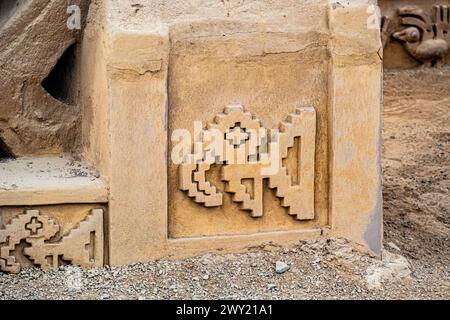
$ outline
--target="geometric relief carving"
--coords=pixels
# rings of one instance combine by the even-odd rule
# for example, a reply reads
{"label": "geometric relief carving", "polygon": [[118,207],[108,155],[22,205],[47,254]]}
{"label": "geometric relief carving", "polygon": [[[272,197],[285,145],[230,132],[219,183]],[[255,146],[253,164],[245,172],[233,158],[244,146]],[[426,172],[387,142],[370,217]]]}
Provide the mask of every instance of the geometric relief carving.
{"label": "geometric relief carving", "polygon": [[[186,192],[194,201],[207,207],[214,207],[223,205],[223,194],[207,180],[207,171],[214,165],[221,165],[221,180],[226,183],[224,192],[232,193],[232,201],[239,203],[242,210],[250,211],[252,217],[260,217],[264,215],[263,200],[264,179],[268,179],[268,187],[275,190],[275,194],[281,201],[281,206],[287,208],[290,215],[294,216],[299,220],[314,220],[314,189],[315,167],[316,133],[316,113],[314,107],[300,107],[284,121],[280,123],[279,128],[268,130],[262,126],[261,121],[245,111],[241,105],[231,105],[226,107],[223,113],[218,114],[213,122],[208,124],[199,134],[195,134],[194,150],[187,154],[179,168],[180,184],[180,189]],[[285,163],[289,157],[294,157],[293,165],[289,166]]]}
{"label": "geometric relief carving", "polygon": [[15,259],[14,252],[19,244],[24,242],[28,245],[23,249],[23,254],[28,257],[33,264],[40,267],[45,270],[59,267],[63,261],[77,265],[91,267],[103,265],[103,246],[104,242],[103,225],[103,209],[93,209],[90,214],[65,236],[58,240],[53,240],[60,234],[60,227],[56,221],[44,214],[42,214],[37,210],[27,210],[23,213],[12,219],[10,223],[6,225],[4,229],[0,229],[0,271],[16,273],[20,272],[21,266]]}
{"label": "geometric relief carving", "polygon": [[412,57],[428,66],[439,66],[445,63],[445,59],[449,51],[450,43],[450,7],[445,5],[435,5],[427,12],[418,7],[402,7],[398,9],[397,25],[394,24],[394,19],[389,17],[383,17],[382,29],[383,43],[385,46],[391,36],[402,43],[404,47]]}

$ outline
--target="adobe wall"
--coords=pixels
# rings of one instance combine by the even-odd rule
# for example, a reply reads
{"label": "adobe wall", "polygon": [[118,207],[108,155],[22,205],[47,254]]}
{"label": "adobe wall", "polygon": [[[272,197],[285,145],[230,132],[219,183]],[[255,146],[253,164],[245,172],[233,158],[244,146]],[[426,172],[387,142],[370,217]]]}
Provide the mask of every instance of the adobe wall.
{"label": "adobe wall", "polygon": [[[379,255],[382,247],[381,150],[381,123],[382,45],[375,1],[359,0],[345,2],[300,0],[264,1],[139,1],[92,0],[87,14],[88,1],[78,2],[83,23],[75,31],[67,27],[68,7],[58,0],[30,0],[20,7],[1,7],[0,32],[8,41],[0,43],[0,61],[4,78],[0,103],[0,145],[2,149],[0,201],[0,269],[15,272],[32,264],[47,268],[71,263],[88,267],[106,264],[116,265],[187,256],[214,251],[240,251],[266,243],[286,244],[303,239],[333,236],[347,238],[362,249]],[[77,42],[77,51],[68,51]],[[209,145],[214,135],[217,145]]]}

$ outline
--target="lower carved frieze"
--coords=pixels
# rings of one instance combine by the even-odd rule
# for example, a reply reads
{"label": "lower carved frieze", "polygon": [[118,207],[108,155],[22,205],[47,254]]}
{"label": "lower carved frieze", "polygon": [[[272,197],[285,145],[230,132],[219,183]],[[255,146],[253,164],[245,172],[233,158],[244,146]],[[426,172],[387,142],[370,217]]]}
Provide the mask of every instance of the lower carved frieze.
{"label": "lower carved frieze", "polygon": [[91,209],[80,221],[74,224],[72,220],[69,224],[76,225],[69,230],[63,230],[60,223],[52,216],[47,214],[42,210],[33,209],[31,210],[24,210],[19,214],[12,217],[5,223],[2,214],[3,227],[0,226],[0,271],[18,273],[23,266],[35,265],[45,270],[67,264],[72,264],[86,267],[103,266],[104,260],[103,209]]}

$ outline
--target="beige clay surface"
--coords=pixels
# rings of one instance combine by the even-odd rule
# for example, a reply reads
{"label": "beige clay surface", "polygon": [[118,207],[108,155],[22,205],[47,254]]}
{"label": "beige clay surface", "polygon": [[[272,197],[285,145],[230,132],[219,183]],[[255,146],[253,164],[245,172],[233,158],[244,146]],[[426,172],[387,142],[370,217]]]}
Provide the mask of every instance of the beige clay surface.
{"label": "beige clay surface", "polygon": [[35,205],[65,203],[91,203],[95,202],[99,203],[107,201],[107,188],[105,183],[94,169],[79,161],[76,161],[69,157],[35,157],[33,158],[7,159],[0,162],[0,206],[21,205]]}

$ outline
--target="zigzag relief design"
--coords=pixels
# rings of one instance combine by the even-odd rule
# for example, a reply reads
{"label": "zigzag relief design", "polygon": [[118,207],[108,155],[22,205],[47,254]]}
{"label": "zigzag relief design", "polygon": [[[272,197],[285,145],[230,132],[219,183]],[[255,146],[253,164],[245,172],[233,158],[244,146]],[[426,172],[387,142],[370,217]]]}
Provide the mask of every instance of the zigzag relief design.
{"label": "zigzag relief design", "polygon": [[[209,124],[202,137],[210,136],[210,130],[220,131],[216,136],[223,137],[218,145],[221,152],[213,151],[210,147],[210,142],[205,139],[199,143],[203,146],[203,156],[196,154],[188,154],[180,167],[180,189],[184,191],[196,202],[207,207],[215,207],[223,205],[223,194],[206,179],[206,173],[214,163],[221,165],[221,180],[227,183],[225,191],[233,194],[233,201],[240,203],[241,209],[251,212],[252,217],[260,217],[264,215],[263,200],[263,179],[269,179],[269,188],[276,189],[276,196],[281,199],[281,205],[289,210],[289,214],[295,216],[299,220],[311,220],[315,218],[314,209],[315,144],[316,136],[316,113],[313,107],[300,107],[275,129],[270,130],[268,135],[260,120],[247,113],[241,105],[226,106],[224,112],[217,115],[214,122]],[[283,162],[288,156],[289,149],[293,148],[297,140],[299,142],[296,156],[297,178],[293,176]],[[252,186],[244,185],[245,180],[252,182]]]}
{"label": "zigzag relief design", "polygon": [[14,254],[17,245],[24,241],[30,246],[23,249],[24,255],[30,259],[34,265],[39,266],[45,270],[59,267],[63,261],[78,265],[90,267],[99,266],[103,266],[103,245],[104,241],[103,226],[103,209],[94,209],[84,220],[79,223],[78,227],[70,231],[70,233],[57,242],[52,239],[60,232],[60,227],[56,221],[41,213],[37,210],[28,210],[16,217],[0,231],[0,270],[7,272],[18,273],[21,269],[21,265],[17,263]]}

